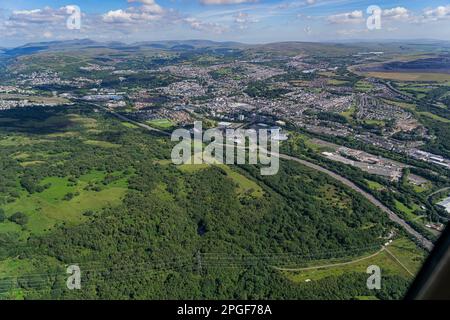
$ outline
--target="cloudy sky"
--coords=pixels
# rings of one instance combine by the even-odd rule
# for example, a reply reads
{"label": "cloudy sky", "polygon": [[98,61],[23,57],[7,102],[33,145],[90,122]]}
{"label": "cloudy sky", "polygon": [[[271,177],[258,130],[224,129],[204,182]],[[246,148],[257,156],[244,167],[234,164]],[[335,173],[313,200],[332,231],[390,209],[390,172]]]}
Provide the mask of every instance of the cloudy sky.
{"label": "cloudy sky", "polygon": [[[325,41],[385,39],[421,39],[425,38],[450,40],[450,0],[398,0],[394,1],[376,0],[227,0],[19,0],[0,0],[0,47],[17,46],[28,42],[88,38],[101,41],[119,41],[128,42],[177,39],[206,39],[222,41],[237,41],[249,43],[258,43],[280,41]],[[369,6],[379,6],[380,26],[367,28],[367,21],[373,11],[368,11]]]}

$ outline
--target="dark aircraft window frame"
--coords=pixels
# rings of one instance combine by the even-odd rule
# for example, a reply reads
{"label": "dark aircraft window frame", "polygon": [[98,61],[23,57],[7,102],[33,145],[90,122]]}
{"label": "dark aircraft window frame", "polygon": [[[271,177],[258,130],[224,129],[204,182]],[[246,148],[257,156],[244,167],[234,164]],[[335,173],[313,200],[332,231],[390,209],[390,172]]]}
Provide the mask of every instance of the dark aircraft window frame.
{"label": "dark aircraft window frame", "polygon": [[450,300],[450,225],[448,225],[441,236],[436,243],[433,250],[427,259],[413,282],[411,287],[405,298],[407,300]]}

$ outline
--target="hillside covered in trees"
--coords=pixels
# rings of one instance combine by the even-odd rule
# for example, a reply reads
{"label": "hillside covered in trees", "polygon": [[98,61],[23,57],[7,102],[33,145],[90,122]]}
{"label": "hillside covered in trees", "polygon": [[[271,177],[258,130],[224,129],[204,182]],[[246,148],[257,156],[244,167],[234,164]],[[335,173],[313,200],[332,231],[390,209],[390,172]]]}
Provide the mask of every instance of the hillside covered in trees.
{"label": "hillside covered in trees", "polygon": [[[367,274],[357,271],[331,275],[312,282],[295,282],[276,268],[290,266],[305,266],[312,262],[333,259],[349,259],[376,252],[385,241],[385,237],[395,228],[384,214],[359,195],[327,176],[290,162],[282,162],[279,174],[262,178],[255,166],[174,166],[169,159],[172,143],[168,139],[119,121],[102,112],[93,112],[89,106],[78,105],[62,110],[37,108],[6,111],[0,114],[0,255],[0,293],[3,298],[168,299],[352,299],[362,295],[388,299],[399,298],[405,292],[410,279],[402,273],[387,272],[382,291],[370,292],[366,287]],[[82,290],[67,290],[66,267],[77,264],[82,271]]]}

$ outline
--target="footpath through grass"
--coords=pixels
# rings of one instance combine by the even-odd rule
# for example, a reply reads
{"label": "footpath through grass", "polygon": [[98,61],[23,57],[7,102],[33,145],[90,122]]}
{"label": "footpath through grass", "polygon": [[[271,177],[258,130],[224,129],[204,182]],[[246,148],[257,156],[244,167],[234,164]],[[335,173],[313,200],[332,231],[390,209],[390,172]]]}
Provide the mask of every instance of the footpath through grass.
{"label": "footpath through grass", "polygon": [[376,265],[380,267],[383,275],[399,275],[407,279],[412,279],[411,273],[416,274],[420,268],[425,258],[425,253],[415,245],[415,243],[406,238],[400,238],[395,240],[387,247],[389,252],[380,248],[352,258],[325,260],[320,260],[308,262],[297,270],[283,270],[280,266],[280,272],[290,280],[297,283],[314,281],[333,276],[339,276],[349,272],[362,273],[366,274],[367,267],[371,265]]}

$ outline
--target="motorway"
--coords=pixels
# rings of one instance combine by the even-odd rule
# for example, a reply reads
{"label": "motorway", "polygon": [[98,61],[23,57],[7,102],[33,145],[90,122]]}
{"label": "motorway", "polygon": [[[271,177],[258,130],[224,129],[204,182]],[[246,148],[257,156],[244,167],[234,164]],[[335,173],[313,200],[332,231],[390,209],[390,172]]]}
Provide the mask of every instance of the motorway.
{"label": "motorway", "polygon": [[170,133],[157,129],[147,125],[130,119],[120,114],[110,110],[107,110],[109,113],[122,120],[130,123],[140,127],[149,131],[157,132],[161,134],[170,136]]}
{"label": "motorway", "polygon": [[[433,247],[433,243],[411,227],[408,223],[370,194],[359,187],[348,179],[329,170],[311,162],[287,155],[271,153],[273,155],[285,160],[293,161],[301,164],[305,166],[323,173],[339,181],[363,196],[370,202],[388,215],[389,219],[399,225],[408,233],[418,240],[423,247],[429,251],[431,251]],[[147,125],[130,119],[113,111],[107,110],[111,114],[120,119],[128,122],[147,130],[170,136],[170,133],[153,128]]]}
{"label": "motorway", "polygon": [[423,247],[430,251],[433,247],[432,242],[427,239],[418,232],[412,228],[409,224],[388,208],[373,196],[367,192],[363,190],[355,184],[346,178],[335,173],[325,168],[319,166],[313,163],[294,157],[288,155],[280,154],[279,157],[286,160],[294,161],[312,169],[319,171],[326,174],[339,181],[345,185],[349,187],[363,196],[369,201],[388,215],[389,219],[403,227],[403,229],[418,240]]}

